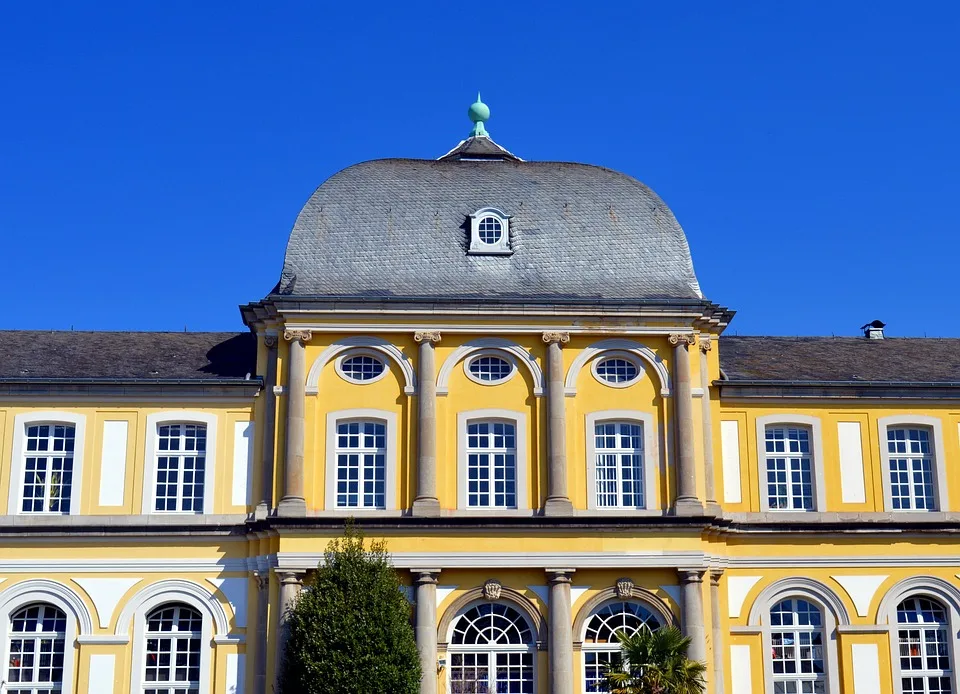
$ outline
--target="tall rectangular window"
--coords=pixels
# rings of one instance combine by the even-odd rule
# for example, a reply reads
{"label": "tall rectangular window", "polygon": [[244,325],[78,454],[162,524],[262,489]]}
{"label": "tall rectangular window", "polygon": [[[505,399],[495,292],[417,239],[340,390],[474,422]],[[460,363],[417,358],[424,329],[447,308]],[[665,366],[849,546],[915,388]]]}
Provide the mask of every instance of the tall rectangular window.
{"label": "tall rectangular window", "polygon": [[642,422],[602,422],[595,425],[595,450],[596,496],[598,508],[644,508],[644,489],[643,470],[644,466],[643,431]]}
{"label": "tall rectangular window", "polygon": [[810,511],[814,510],[814,498],[812,460],[810,450],[810,434],[808,429],[800,427],[769,426],[765,431],[766,471],[768,506],[770,510],[789,510]]}
{"label": "tall rectangular window", "polygon": [[380,421],[357,421],[337,422],[337,436],[335,449],[337,482],[336,504],[338,508],[364,508],[385,509],[386,441],[386,424]]}
{"label": "tall rectangular window", "polygon": [[186,423],[160,424],[157,431],[155,511],[203,513],[206,451],[206,426],[202,424]]}
{"label": "tall rectangular window", "polygon": [[516,482],[517,478],[516,461],[516,428],[514,422],[491,420],[493,421],[472,421],[467,424],[467,505],[472,508],[517,508]]}
{"label": "tall rectangular window", "polygon": [[21,512],[69,514],[73,479],[75,427],[67,424],[46,423],[42,424],[31,424],[26,427],[22,503]]}
{"label": "tall rectangular window", "polygon": [[887,440],[892,508],[896,510],[936,510],[931,452],[929,431],[924,428],[887,428]]}

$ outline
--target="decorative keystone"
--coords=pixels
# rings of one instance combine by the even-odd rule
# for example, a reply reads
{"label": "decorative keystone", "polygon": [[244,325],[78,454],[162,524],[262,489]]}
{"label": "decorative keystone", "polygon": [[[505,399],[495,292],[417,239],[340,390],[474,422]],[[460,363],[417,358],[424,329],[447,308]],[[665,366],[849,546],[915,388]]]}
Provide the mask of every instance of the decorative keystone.
{"label": "decorative keystone", "polygon": [[502,591],[502,586],[501,582],[493,579],[488,579],[483,586],[483,590],[484,598],[489,601],[495,601],[500,599]]}

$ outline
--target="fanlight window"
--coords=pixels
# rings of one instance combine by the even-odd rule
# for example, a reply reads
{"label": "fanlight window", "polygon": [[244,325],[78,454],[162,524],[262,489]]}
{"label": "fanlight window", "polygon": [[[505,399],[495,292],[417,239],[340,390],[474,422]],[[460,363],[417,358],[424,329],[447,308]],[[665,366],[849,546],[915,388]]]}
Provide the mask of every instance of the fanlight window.
{"label": "fanlight window", "polygon": [[621,386],[630,384],[638,378],[640,374],[640,369],[636,363],[623,357],[607,357],[596,362],[594,370],[596,376],[599,380],[608,384]]}
{"label": "fanlight window", "polygon": [[359,383],[364,383],[374,381],[380,378],[386,372],[386,365],[383,360],[368,354],[356,354],[342,358],[339,364],[340,372],[346,380]]}
{"label": "fanlight window", "polygon": [[642,604],[634,601],[619,601],[606,604],[594,613],[587,624],[582,647],[584,660],[585,692],[605,692],[604,672],[607,667],[618,660],[620,652],[619,642],[615,634],[620,633],[631,636],[641,629],[646,628],[652,631],[660,628],[662,624],[659,618],[650,610]]}
{"label": "fanlight window", "polygon": [[469,360],[466,365],[469,374],[473,380],[490,385],[505,381],[511,376],[514,370],[514,364],[507,359],[493,354],[482,354]]}
{"label": "fanlight window", "polygon": [[66,627],[66,614],[54,606],[46,604],[34,604],[21,609],[11,616],[10,635],[8,646],[9,660],[6,678],[7,688],[2,690],[10,694],[33,694],[60,693],[62,689]]}
{"label": "fanlight window", "polygon": [[533,634],[525,618],[515,608],[499,603],[480,603],[470,608],[459,617],[454,626],[450,646],[450,690],[452,694],[475,694],[501,692],[534,693],[533,648]]}
{"label": "fanlight window", "polygon": [[823,615],[816,605],[801,599],[786,599],[775,605],[770,612],[772,663],[774,691],[786,694],[826,694],[826,678],[824,664],[824,636]]}
{"label": "fanlight window", "polygon": [[167,604],[156,609],[147,616],[144,687],[143,694],[199,694],[201,657],[202,618],[199,612],[189,606],[180,604]]}
{"label": "fanlight window", "polygon": [[953,694],[952,658],[950,648],[950,627],[946,611],[940,603],[929,598],[913,597],[902,601],[897,607],[898,637],[902,694]]}

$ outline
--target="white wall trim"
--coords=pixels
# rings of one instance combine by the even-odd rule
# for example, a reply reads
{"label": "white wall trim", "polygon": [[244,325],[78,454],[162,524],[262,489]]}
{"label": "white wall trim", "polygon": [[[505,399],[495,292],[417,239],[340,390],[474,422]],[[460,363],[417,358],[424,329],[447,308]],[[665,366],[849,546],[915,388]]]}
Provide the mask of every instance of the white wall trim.
{"label": "white wall trim", "polygon": [[730,678],[732,687],[732,694],[752,694],[753,690],[752,684],[753,662],[751,652],[751,646],[748,644],[734,644],[729,647],[730,652],[731,670]]}
{"label": "white wall trim", "polygon": [[630,421],[640,423],[643,428],[643,442],[644,448],[643,473],[644,509],[654,509],[658,507],[657,499],[656,471],[659,466],[660,456],[656,424],[652,413],[635,410],[606,410],[588,413],[585,417],[587,488],[587,508],[591,510],[622,512],[624,507],[601,507],[597,506],[596,483],[596,460],[595,429],[597,424],[606,421]]}
{"label": "white wall trim", "polygon": [[720,428],[721,440],[721,462],[722,466],[724,503],[742,503],[741,462],[739,420],[722,420]]}
{"label": "white wall trim", "polygon": [[171,511],[158,512],[154,510],[157,468],[157,450],[158,426],[165,423],[198,423],[206,425],[206,449],[205,460],[203,514],[214,513],[214,506],[216,479],[216,456],[218,445],[218,416],[207,412],[179,410],[158,412],[148,415],[146,419],[145,446],[145,467],[142,492],[142,514],[185,515],[198,515],[193,512]]}
{"label": "white wall trim", "polygon": [[126,418],[121,420],[105,420],[102,424],[102,431],[100,481],[99,496],[98,500],[101,507],[124,507],[128,442],[130,423]]}
{"label": "white wall trim", "polygon": [[865,503],[866,499],[864,473],[864,463],[862,445],[862,429],[860,421],[839,421],[837,425],[840,469],[841,479],[841,503]]}
{"label": "white wall trim", "polygon": [[821,421],[819,417],[789,413],[780,413],[756,418],[759,497],[761,512],[803,512],[797,509],[782,510],[770,509],[767,488],[765,437],[765,431],[768,426],[788,425],[799,425],[810,428],[812,448],[811,452],[814,511],[821,512],[826,511],[826,487],[824,471],[825,461],[823,446]]}
{"label": "white wall trim", "polygon": [[889,576],[885,575],[834,575],[830,577],[841,585],[853,602],[859,616],[864,617],[868,616],[871,603],[878,589]]}
{"label": "white wall trim", "polygon": [[[527,447],[529,443],[527,436],[527,413],[503,409],[479,409],[470,411],[458,412],[457,417],[457,471],[458,509],[476,511],[488,510],[468,507],[467,462],[467,425],[470,420],[494,419],[509,420],[515,424],[516,442],[516,510],[530,509],[527,493]],[[503,509],[490,508],[490,513],[497,513]]]}
{"label": "white wall trim", "polygon": [[109,653],[93,653],[90,657],[87,691],[91,694],[112,694],[115,690],[115,654]]}
{"label": "white wall trim", "polygon": [[851,647],[851,654],[854,689],[854,694],[874,694],[882,691],[879,657],[879,649],[877,643],[853,643]]}
{"label": "white wall trim", "polygon": [[[331,412],[326,415],[326,427],[325,484],[325,510],[350,510],[349,506],[339,509],[336,504],[337,496],[336,433],[337,422],[341,420],[377,420],[385,423],[386,433],[385,479],[385,510],[397,510],[397,490],[398,448],[397,441],[399,436],[397,413],[373,408],[358,408]],[[374,510],[357,508],[356,510]]]}
{"label": "white wall trim", "polygon": [[892,415],[878,419],[878,432],[881,466],[880,476],[883,483],[884,509],[889,512],[918,512],[914,510],[893,510],[892,505],[892,494],[889,470],[889,455],[887,443],[887,430],[891,427],[908,426],[912,425],[923,428],[929,428],[933,435],[933,454],[934,492],[937,506],[936,511],[948,511],[950,507],[947,488],[947,478],[945,462],[946,455],[942,429],[941,418],[922,415]]}
{"label": "white wall trim", "polygon": [[583,367],[594,358],[607,351],[616,351],[629,353],[647,362],[654,370],[658,377],[660,384],[660,394],[665,397],[670,396],[671,389],[669,371],[664,363],[653,349],[637,341],[619,338],[598,341],[588,346],[575,358],[568,371],[565,382],[565,395],[570,396],[576,395],[576,386],[579,375]]}
{"label": "white wall trim", "polygon": [[379,337],[362,335],[348,337],[340,339],[325,349],[314,361],[308,373],[305,391],[307,395],[319,395],[319,380],[323,369],[328,362],[342,352],[354,348],[361,347],[378,352],[398,365],[404,377],[404,393],[408,395],[414,394],[416,390],[416,378],[413,366],[407,356],[395,345]]}
{"label": "white wall trim", "polygon": [[255,422],[250,420],[239,420],[234,422],[233,441],[233,461],[231,493],[231,504],[235,506],[247,506],[251,505],[254,452],[255,430]]}
{"label": "white wall trim", "polygon": [[746,598],[755,585],[762,579],[762,576],[756,575],[747,576],[739,575],[731,575],[727,577],[728,617],[733,618],[739,618]]}
{"label": "white wall trim", "polygon": [[514,341],[497,337],[485,337],[472,340],[456,348],[444,361],[438,372],[436,392],[438,396],[444,396],[448,394],[450,376],[455,366],[461,361],[478,351],[501,351],[513,356],[518,364],[522,364],[530,374],[533,382],[533,394],[538,397],[544,394],[544,380],[542,371],[535,357],[528,351]]}
{"label": "white wall trim", "polygon": [[8,499],[8,514],[13,515],[61,515],[45,513],[21,512],[22,505],[26,428],[28,424],[41,423],[60,423],[74,425],[74,441],[73,468],[69,516],[80,514],[82,493],[86,421],[86,415],[63,411],[51,410],[25,412],[15,416],[13,426],[13,441],[11,461],[11,475]]}
{"label": "white wall trim", "polygon": [[109,627],[114,612],[120,601],[127,591],[142,579],[138,577],[125,578],[92,578],[86,577],[73,579],[87,594],[93,603],[97,614],[100,627],[104,629]]}

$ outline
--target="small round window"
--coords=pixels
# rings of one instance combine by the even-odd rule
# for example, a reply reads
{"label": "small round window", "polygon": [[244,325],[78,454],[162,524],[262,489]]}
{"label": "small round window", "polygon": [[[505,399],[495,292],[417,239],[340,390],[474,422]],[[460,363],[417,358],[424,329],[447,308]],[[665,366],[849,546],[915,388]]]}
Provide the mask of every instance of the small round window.
{"label": "small round window", "polygon": [[498,243],[502,239],[503,231],[501,221],[495,217],[491,216],[487,216],[480,220],[478,227],[479,237],[482,242],[486,244],[491,245]]}
{"label": "small round window", "polygon": [[368,383],[377,380],[385,374],[386,366],[382,360],[372,355],[366,354],[358,354],[345,357],[339,362],[339,371],[346,380],[361,383]]}
{"label": "small round window", "polygon": [[622,386],[629,385],[640,377],[640,370],[637,364],[630,359],[620,356],[601,358],[595,363],[594,372],[597,379],[607,384],[615,386]]}
{"label": "small round window", "polygon": [[511,361],[503,357],[493,354],[482,354],[469,359],[466,365],[466,371],[471,380],[488,385],[500,383],[509,379],[512,375],[515,367]]}

